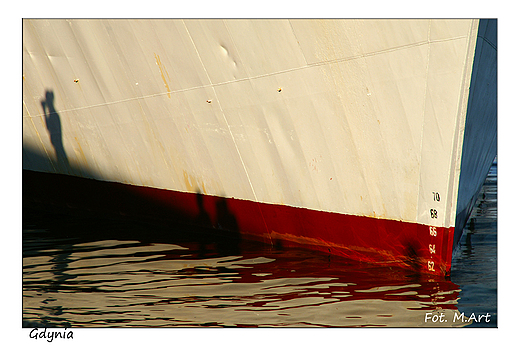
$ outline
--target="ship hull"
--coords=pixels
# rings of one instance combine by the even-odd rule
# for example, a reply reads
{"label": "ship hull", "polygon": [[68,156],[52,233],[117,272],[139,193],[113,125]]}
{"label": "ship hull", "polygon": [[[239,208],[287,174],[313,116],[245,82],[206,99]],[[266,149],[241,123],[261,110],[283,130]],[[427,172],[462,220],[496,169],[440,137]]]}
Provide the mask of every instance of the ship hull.
{"label": "ship hull", "polygon": [[360,260],[407,266],[426,273],[442,275],[450,274],[452,252],[496,151],[496,21],[462,20],[273,20],[23,20],[23,136],[24,200],[49,201],[74,207],[109,210],[128,216],[141,215],[178,220],[240,239],[250,237],[274,246],[304,246]]}
{"label": "ship hull", "polygon": [[23,198],[26,205],[45,209],[51,212],[70,212],[82,217],[92,215],[118,218],[123,217],[156,224],[176,232],[180,229],[206,240],[239,254],[240,242],[245,239],[249,241],[258,241],[278,250],[288,247],[302,247],[337,256],[393,267],[404,267],[416,271],[426,271],[431,274],[448,275],[451,267],[451,251],[455,228],[435,227],[406,222],[320,211],[281,205],[260,203],[232,198],[174,191],[80,178],[64,175],[36,172],[25,170],[23,177]]}

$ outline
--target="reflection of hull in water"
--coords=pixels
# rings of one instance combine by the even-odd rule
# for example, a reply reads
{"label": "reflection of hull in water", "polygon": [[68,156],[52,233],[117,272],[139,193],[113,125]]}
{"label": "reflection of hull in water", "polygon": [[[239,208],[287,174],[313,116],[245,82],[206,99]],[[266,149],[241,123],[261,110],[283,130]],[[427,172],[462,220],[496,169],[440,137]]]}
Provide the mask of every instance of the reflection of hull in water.
{"label": "reflection of hull in water", "polygon": [[[29,230],[24,230],[24,320],[26,324],[42,321],[59,326],[66,322],[70,326],[188,326],[207,325],[230,326],[321,326],[344,327],[352,326],[435,327],[461,326],[467,324],[452,318],[459,313],[457,306],[459,286],[443,278],[434,278],[399,268],[383,267],[295,249],[276,251],[252,242],[244,242],[237,249],[223,249],[221,242],[226,238],[202,239],[180,229],[176,231],[168,227],[156,227],[152,233],[149,225],[142,226],[129,222],[125,224],[113,220],[55,217],[47,215],[48,225],[42,223],[41,218],[26,221],[40,230],[36,234]],[[428,313],[437,315],[444,314],[445,322],[425,321]],[[48,309],[40,309],[42,299],[46,301]],[[60,314],[52,314],[54,306],[60,309]],[[47,243],[35,241],[43,236]],[[74,230],[74,238],[70,238],[70,229]]]}
{"label": "reflection of hull in water", "polygon": [[[443,275],[450,273],[452,252],[496,151],[496,20],[191,20],[23,20],[23,148],[24,196],[35,195],[41,202],[55,198],[75,208],[89,199],[88,208],[106,207],[127,214],[173,218],[260,239],[274,246],[299,245],[365,261],[410,265],[420,271]],[[52,178],[35,172],[59,174]],[[70,192],[56,191],[66,185]]]}

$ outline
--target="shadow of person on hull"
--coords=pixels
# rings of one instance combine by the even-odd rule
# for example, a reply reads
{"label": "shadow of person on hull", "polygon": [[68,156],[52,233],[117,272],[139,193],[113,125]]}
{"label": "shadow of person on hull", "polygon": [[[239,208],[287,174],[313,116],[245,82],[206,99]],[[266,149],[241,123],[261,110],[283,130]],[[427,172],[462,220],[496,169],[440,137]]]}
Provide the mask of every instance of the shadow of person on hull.
{"label": "shadow of person on hull", "polygon": [[[80,145],[81,142],[76,138],[77,147],[71,143],[68,144],[75,148],[68,153],[72,156],[67,155],[64,144],[64,134],[67,133],[67,129],[63,129],[60,115],[56,109],[55,104],[56,97],[54,93],[51,89],[44,89],[44,96],[39,100],[43,111],[41,117],[45,124],[49,137],[52,149],[47,149],[48,145],[45,136],[41,136],[37,133],[31,133],[30,129],[24,127],[23,131],[28,133],[22,144],[23,170],[52,173],[94,179],[99,179],[101,173],[90,167]],[[74,118],[75,122],[82,127],[80,118]],[[81,152],[81,160],[78,161],[77,152]],[[54,155],[51,153],[54,149]],[[39,138],[36,142],[35,138]]]}
{"label": "shadow of person on hull", "polygon": [[211,219],[208,213],[204,207],[204,195],[198,191],[196,195],[197,204],[199,212],[194,222],[197,227],[201,227],[202,232],[201,233],[199,245],[199,257],[206,257],[208,251],[208,247],[212,240],[204,233],[210,232],[209,231],[212,227]]}
{"label": "shadow of person on hull", "polygon": [[237,221],[234,215],[230,211],[226,200],[222,198],[222,199],[217,200],[216,204],[217,212],[217,225],[222,234],[224,241],[220,242],[218,250],[221,254],[226,255],[237,255],[241,253],[240,249],[241,237]]}
{"label": "shadow of person on hull", "polygon": [[[220,197],[216,199],[197,192],[196,197],[198,210],[198,214],[194,221],[196,229],[195,231],[200,232],[199,237],[199,257],[207,257],[213,255],[222,256],[237,255],[241,252],[240,248],[241,238],[238,224],[234,215],[229,211],[226,200]],[[206,208],[215,199],[216,217],[216,224],[214,224]]]}
{"label": "shadow of person on hull", "polygon": [[51,143],[55,151],[57,164],[58,164],[57,173],[70,173],[71,169],[68,158],[65,151],[62,138],[62,130],[60,117],[54,106],[54,94],[52,90],[45,90],[45,99],[41,99],[41,105],[43,109],[46,127],[49,134]]}

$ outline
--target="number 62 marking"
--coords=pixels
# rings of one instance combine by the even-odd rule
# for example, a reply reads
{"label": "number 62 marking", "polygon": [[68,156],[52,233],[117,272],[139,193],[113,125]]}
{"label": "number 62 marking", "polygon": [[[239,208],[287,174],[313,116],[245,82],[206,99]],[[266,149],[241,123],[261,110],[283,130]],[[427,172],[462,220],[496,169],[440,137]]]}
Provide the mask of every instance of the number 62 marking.
{"label": "number 62 marking", "polygon": [[434,266],[434,262],[432,261],[428,261],[428,270],[431,271],[435,271]]}

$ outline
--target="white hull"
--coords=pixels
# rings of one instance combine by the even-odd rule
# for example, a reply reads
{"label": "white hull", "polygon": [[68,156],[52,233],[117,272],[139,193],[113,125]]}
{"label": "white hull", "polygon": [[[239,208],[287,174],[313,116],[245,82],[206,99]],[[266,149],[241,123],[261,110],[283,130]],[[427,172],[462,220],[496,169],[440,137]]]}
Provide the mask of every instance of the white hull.
{"label": "white hull", "polygon": [[[455,227],[457,214],[463,214],[480,187],[496,152],[496,31],[479,31],[479,20],[23,20],[23,169],[72,175],[182,192],[195,192],[250,201],[448,228]],[[54,111],[60,117],[52,123],[45,117]],[[62,127],[52,142],[52,127]],[[470,86],[479,92],[470,96]],[[472,120],[468,131],[467,118]]]}

